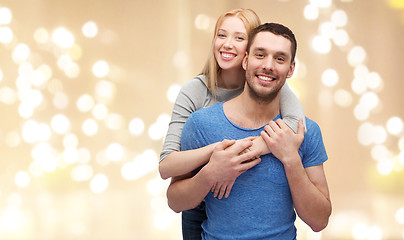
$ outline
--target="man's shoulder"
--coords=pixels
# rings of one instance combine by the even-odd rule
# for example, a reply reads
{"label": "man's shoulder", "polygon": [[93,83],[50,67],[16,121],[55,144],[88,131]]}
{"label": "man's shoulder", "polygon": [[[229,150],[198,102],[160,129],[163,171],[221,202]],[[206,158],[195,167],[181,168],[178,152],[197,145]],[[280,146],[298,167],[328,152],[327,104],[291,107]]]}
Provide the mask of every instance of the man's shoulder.
{"label": "man's shoulder", "polygon": [[313,120],[307,117],[305,118],[306,122],[307,130],[308,130],[306,134],[311,133],[309,132],[313,131],[313,133],[320,131],[320,126]]}
{"label": "man's shoulder", "polygon": [[204,117],[207,115],[212,116],[216,115],[221,112],[222,107],[223,103],[221,102],[219,103],[218,103],[208,107],[201,108],[191,114],[192,117],[192,115],[195,117]]}

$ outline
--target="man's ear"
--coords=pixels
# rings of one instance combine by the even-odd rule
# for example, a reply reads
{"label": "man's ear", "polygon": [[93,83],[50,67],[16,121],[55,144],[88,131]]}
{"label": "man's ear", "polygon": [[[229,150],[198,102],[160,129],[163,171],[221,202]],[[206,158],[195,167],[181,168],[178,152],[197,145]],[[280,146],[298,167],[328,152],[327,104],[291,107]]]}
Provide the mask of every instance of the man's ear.
{"label": "man's ear", "polygon": [[287,76],[287,78],[293,77],[292,76],[294,72],[295,66],[295,61],[293,61],[293,62],[290,66]]}
{"label": "man's ear", "polygon": [[248,54],[246,51],[242,62],[242,66],[245,71],[247,67],[247,62]]}

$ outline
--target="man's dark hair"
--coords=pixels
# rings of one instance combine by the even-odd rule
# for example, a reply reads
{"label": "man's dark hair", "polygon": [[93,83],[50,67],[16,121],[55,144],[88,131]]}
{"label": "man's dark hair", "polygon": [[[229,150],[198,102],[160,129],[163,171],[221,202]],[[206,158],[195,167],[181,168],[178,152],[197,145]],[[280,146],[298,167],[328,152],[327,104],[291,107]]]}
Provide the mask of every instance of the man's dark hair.
{"label": "man's dark hair", "polygon": [[248,40],[247,49],[247,53],[249,53],[250,49],[256,35],[260,32],[270,32],[276,35],[282,36],[286,38],[291,41],[291,51],[292,55],[291,59],[291,63],[294,61],[296,53],[297,47],[297,42],[295,37],[292,31],[284,25],[276,23],[264,23],[257,27],[252,30],[249,35]]}

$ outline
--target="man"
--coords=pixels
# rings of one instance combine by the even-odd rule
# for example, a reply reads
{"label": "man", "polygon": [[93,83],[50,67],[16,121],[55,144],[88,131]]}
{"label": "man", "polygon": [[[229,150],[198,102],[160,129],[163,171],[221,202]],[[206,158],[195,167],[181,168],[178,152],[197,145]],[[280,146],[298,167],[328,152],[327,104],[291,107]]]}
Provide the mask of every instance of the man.
{"label": "man", "polygon": [[[202,239],[296,239],[296,229],[294,225],[296,214],[315,231],[320,231],[326,227],[331,211],[331,204],[323,164],[327,160],[327,156],[319,127],[314,121],[306,118],[308,131],[305,136],[301,120],[297,135],[281,120],[279,112],[279,93],[287,78],[291,77],[295,67],[296,41],[292,32],[285,26],[273,23],[267,23],[256,28],[250,33],[246,56],[243,61],[243,67],[246,71],[246,83],[243,93],[234,99],[198,111],[191,115],[183,129],[181,145],[184,150],[199,148],[215,142],[223,141],[216,148],[209,162],[197,172],[178,178],[174,178],[168,190],[167,195],[170,207],[177,212],[193,208],[205,199],[208,219],[202,224],[203,230]],[[243,151],[238,145],[225,139],[241,139],[259,134],[263,137],[271,153],[260,156],[262,161],[224,161],[226,154]],[[230,196],[224,199],[217,199],[210,191],[215,184],[226,179],[230,181],[234,176],[238,176],[232,188]],[[236,155],[232,159],[238,159]]]}

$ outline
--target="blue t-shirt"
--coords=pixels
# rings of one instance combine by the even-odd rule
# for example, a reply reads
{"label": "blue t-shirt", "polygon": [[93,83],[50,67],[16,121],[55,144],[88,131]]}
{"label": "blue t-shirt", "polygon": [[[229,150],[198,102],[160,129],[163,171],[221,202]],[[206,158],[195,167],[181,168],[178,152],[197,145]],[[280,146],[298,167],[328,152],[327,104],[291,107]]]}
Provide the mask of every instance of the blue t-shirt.
{"label": "blue t-shirt", "polygon": [[[291,240],[296,238],[296,230],[294,223],[296,216],[290,191],[283,164],[272,154],[261,155],[261,162],[238,177],[233,186],[229,197],[219,200],[210,193],[205,197],[207,218],[202,224],[203,230],[202,239],[280,239]],[[226,139],[241,139],[252,136],[259,136],[264,127],[256,129],[248,129],[237,126],[226,117],[223,110],[223,103],[219,103],[211,107],[202,109],[191,114],[183,128],[181,143],[181,150],[187,150],[196,149]],[[299,150],[304,168],[321,164],[328,159],[319,126],[313,121],[306,117],[306,122],[308,130]]]}

